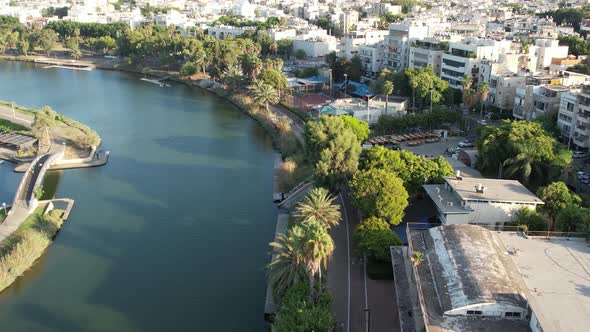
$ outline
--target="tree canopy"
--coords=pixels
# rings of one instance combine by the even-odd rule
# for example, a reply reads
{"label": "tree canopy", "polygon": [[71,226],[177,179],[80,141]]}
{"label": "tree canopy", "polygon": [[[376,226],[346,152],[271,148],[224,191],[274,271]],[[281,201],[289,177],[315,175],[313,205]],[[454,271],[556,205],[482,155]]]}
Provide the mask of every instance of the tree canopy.
{"label": "tree canopy", "polygon": [[579,196],[570,192],[566,184],[559,181],[558,182],[554,182],[545,187],[538,189],[537,195],[545,204],[540,207],[540,211],[544,212],[551,218],[552,222],[551,229],[553,228],[557,215],[560,211],[569,205],[574,204],[580,204],[581,200]]}
{"label": "tree canopy", "polygon": [[391,229],[389,224],[385,221],[376,217],[369,217],[361,222],[356,228],[353,235],[358,251],[363,255],[381,261],[390,261],[390,246],[397,246],[402,245],[402,242],[396,234]]}
{"label": "tree canopy", "polygon": [[559,45],[565,45],[569,47],[568,51],[569,53],[577,56],[582,55],[588,55],[590,52],[590,43],[584,39],[574,35],[568,36],[559,36]]}
{"label": "tree canopy", "polygon": [[335,323],[331,315],[331,300],[326,291],[322,292],[314,299],[309,299],[309,286],[303,283],[299,283],[288,290],[280,303],[273,325],[273,331],[280,332],[307,332],[311,331],[320,332],[332,332],[334,328]]}
{"label": "tree canopy", "polygon": [[487,126],[481,127],[476,144],[478,155],[477,167],[483,172],[489,174],[498,174],[505,178],[519,179],[525,183],[530,183],[534,186],[547,184],[558,176],[563,168],[571,162],[571,152],[565,149],[548,133],[542,127],[540,123],[527,121],[509,121],[505,120],[502,126],[498,127]]}
{"label": "tree canopy", "polygon": [[358,171],[354,176],[350,183],[352,204],[360,210],[365,216],[375,216],[383,219],[394,225],[401,223],[404,213],[404,211],[408,204],[408,194],[401,179],[395,173],[385,170],[372,168]]}
{"label": "tree canopy", "polygon": [[367,123],[359,120],[352,116],[341,116],[341,118],[344,122],[346,127],[352,130],[356,136],[359,143],[365,142],[368,139],[370,131]]}
{"label": "tree canopy", "polygon": [[416,192],[423,184],[432,183],[443,183],[443,177],[453,175],[453,167],[441,156],[434,159],[430,159],[413,154],[412,152],[400,150],[390,150],[380,146],[370,149],[364,149],[361,157],[360,170],[381,169],[394,173],[403,180],[406,190],[410,192]]}
{"label": "tree canopy", "polygon": [[361,147],[354,132],[350,129],[340,117],[334,117],[322,116],[319,122],[310,121],[305,124],[304,130],[304,134],[306,146],[306,157],[314,169],[314,176],[319,183],[331,186],[335,185],[345,177],[354,173],[357,169]]}

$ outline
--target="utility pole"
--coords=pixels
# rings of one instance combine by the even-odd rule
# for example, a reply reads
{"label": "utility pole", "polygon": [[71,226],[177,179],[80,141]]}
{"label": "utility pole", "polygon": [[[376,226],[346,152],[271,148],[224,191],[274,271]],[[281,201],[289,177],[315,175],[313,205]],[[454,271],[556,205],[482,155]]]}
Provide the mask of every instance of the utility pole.
{"label": "utility pole", "polygon": [[345,94],[344,98],[346,98],[347,94],[347,76],[348,76],[345,72],[344,76],[345,80],[344,81],[344,94]]}
{"label": "utility pole", "polygon": [[333,95],[333,83],[332,74],[332,70],[330,67],[329,72],[329,78],[330,92],[330,96],[332,99]]}

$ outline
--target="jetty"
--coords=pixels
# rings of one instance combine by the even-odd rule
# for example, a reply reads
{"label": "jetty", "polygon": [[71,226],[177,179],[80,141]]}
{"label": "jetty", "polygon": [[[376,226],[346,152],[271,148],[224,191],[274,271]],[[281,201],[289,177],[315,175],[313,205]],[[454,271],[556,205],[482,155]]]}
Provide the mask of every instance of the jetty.
{"label": "jetty", "polygon": [[166,80],[170,78],[172,76],[168,76],[157,79],[155,79],[141,78],[140,80],[155,84],[159,85],[161,87],[170,87],[171,85],[167,83],[163,82]]}
{"label": "jetty", "polygon": [[89,62],[85,62],[76,60],[60,59],[42,58],[38,58],[33,61],[36,63],[42,64],[46,64],[48,66],[43,67],[44,69],[51,68],[59,68],[76,70],[91,71],[97,67],[95,65]]}

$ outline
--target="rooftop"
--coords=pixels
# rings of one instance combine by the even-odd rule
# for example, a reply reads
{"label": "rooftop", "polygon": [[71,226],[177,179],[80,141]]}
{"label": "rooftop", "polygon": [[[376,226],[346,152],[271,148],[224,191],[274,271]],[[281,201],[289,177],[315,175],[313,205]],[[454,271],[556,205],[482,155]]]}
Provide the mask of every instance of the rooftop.
{"label": "rooftop", "polygon": [[[516,180],[493,179],[481,178],[474,178],[464,177],[460,179],[453,177],[445,177],[446,181],[462,200],[471,201],[492,201],[518,203],[541,204],[545,204],[540,199],[520,183]],[[475,188],[480,184],[483,186],[484,190],[479,192]]]}
{"label": "rooftop", "polygon": [[499,236],[510,254],[511,258],[516,265],[529,292],[527,296],[530,304],[542,327],[544,332],[561,331],[576,332],[587,331],[590,324],[590,246],[584,240],[574,240],[552,239],[552,240],[525,238],[514,233],[500,232]]}
{"label": "rooftop", "polygon": [[428,195],[432,200],[436,206],[438,210],[446,214],[466,214],[474,211],[470,208],[462,205],[462,200],[454,193],[448,190],[445,190],[444,185],[436,184],[430,185],[422,185]]}
{"label": "rooftop", "polygon": [[524,295],[524,291],[518,281],[518,271],[497,239],[495,233],[478,226],[470,225],[442,225],[423,233],[426,245],[430,263],[443,312],[481,303],[493,303],[500,302],[522,307],[526,307],[527,303]]}

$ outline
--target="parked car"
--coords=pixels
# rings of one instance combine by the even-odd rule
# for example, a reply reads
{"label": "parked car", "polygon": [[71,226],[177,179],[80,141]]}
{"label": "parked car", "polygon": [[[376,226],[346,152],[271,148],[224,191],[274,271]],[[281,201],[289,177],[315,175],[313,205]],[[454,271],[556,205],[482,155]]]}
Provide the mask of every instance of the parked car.
{"label": "parked car", "polygon": [[578,181],[584,184],[588,184],[590,183],[590,179],[587,177],[582,177],[584,178],[579,178]]}
{"label": "parked car", "polygon": [[465,140],[463,141],[458,144],[459,146],[459,147],[463,148],[470,147],[474,147],[474,145],[473,141],[469,140]]}
{"label": "parked car", "polygon": [[483,126],[487,125],[488,124],[486,120],[484,119],[477,121],[477,123]]}
{"label": "parked car", "polygon": [[587,175],[586,172],[582,171],[578,171],[576,174],[578,177],[581,176]]}
{"label": "parked car", "polygon": [[578,151],[574,152],[573,153],[573,158],[577,159],[581,158],[585,158],[587,157],[587,153]]}

